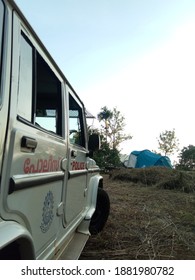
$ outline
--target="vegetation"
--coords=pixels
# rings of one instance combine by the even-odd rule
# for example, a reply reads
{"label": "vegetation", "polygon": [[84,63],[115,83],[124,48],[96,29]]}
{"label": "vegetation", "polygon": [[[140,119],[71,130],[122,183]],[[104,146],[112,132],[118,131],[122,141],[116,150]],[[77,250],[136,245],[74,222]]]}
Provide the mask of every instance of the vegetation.
{"label": "vegetation", "polygon": [[119,151],[115,148],[116,149],[112,149],[110,148],[108,143],[104,141],[102,141],[100,150],[94,153],[93,157],[97,164],[100,168],[109,168],[122,166],[121,165]]}
{"label": "vegetation", "polygon": [[182,170],[177,170],[159,166],[155,166],[157,167],[138,168],[132,169],[120,169],[119,171],[115,171],[112,176],[112,178],[116,180],[132,182],[140,184],[144,184],[146,186],[155,186],[156,188],[163,189],[176,190],[188,193],[193,192],[195,193],[195,173],[193,172],[189,173]]}
{"label": "vegetation", "polygon": [[94,153],[94,158],[99,166],[102,168],[111,167],[116,167],[121,165],[120,159],[120,155],[119,146],[122,142],[128,140],[132,138],[132,136],[123,133],[125,125],[125,119],[121,112],[119,111],[115,108],[112,110],[108,109],[106,106],[101,109],[101,111],[98,115],[98,119],[101,125],[100,135],[101,139],[101,146],[100,150]]}
{"label": "vegetation", "polygon": [[100,122],[102,128],[101,133],[104,136],[103,139],[106,143],[109,143],[109,147],[112,149],[119,149],[119,145],[124,141],[131,139],[132,139],[132,136],[128,134],[124,134],[125,120],[124,116],[121,113],[121,112],[116,109],[116,107],[112,110],[108,109],[106,106],[100,109],[102,110],[98,115],[98,119]]}
{"label": "vegetation", "polygon": [[178,139],[176,137],[175,133],[175,129],[171,130],[166,130],[160,134],[158,141],[159,146],[159,150],[165,154],[166,157],[166,155],[170,155],[172,154],[176,151],[178,151],[178,147],[179,143]]}
{"label": "vegetation", "polygon": [[104,175],[104,187],[110,196],[111,208],[109,218],[103,232],[96,236],[91,236],[81,256],[81,259],[137,260],[195,260],[195,237],[194,233],[195,227],[195,172],[183,172],[160,167],[154,167],[152,168],[113,170],[111,175]]}
{"label": "vegetation", "polygon": [[185,147],[181,150],[179,163],[176,167],[177,169],[188,170],[194,170],[195,168],[195,146],[191,145],[187,146],[189,147]]}

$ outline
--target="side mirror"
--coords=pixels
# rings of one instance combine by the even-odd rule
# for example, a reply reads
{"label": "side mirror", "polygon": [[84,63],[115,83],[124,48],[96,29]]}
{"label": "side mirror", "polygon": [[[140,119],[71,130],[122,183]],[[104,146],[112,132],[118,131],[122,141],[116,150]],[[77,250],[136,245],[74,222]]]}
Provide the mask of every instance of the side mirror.
{"label": "side mirror", "polygon": [[89,151],[92,152],[96,151],[100,149],[100,136],[97,134],[92,134],[89,136],[88,147]]}

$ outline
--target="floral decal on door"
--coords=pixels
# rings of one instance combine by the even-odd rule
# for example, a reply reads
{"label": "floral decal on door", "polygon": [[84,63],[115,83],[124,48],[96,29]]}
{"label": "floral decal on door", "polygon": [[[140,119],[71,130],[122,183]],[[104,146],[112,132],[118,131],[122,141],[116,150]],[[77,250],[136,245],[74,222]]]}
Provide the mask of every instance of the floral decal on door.
{"label": "floral decal on door", "polygon": [[42,217],[42,222],[40,227],[42,232],[45,233],[49,230],[47,229],[49,229],[54,217],[53,208],[54,210],[54,196],[52,192],[50,191],[49,191],[46,196],[44,201]]}

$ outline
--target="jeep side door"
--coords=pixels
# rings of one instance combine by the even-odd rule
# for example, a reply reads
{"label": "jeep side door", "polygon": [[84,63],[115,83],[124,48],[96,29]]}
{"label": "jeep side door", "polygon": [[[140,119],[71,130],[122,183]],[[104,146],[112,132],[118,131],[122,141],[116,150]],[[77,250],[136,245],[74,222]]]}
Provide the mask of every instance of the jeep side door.
{"label": "jeep side door", "polygon": [[75,222],[82,218],[82,214],[85,209],[86,205],[87,197],[87,169],[86,160],[87,162],[86,136],[85,132],[86,130],[85,117],[85,113],[83,105],[77,96],[73,92],[69,86],[67,86],[67,92],[69,96],[69,156],[68,169],[69,177],[67,183],[66,195],[65,202],[65,223],[67,224],[73,222],[75,219]]}

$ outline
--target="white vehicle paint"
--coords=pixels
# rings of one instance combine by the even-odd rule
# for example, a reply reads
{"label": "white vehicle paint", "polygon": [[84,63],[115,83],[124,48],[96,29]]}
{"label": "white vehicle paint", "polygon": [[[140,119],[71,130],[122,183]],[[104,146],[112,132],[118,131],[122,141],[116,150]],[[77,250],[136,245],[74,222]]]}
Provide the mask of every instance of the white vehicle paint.
{"label": "white vehicle paint", "polygon": [[87,136],[86,116],[84,105],[54,61],[14,2],[10,0],[0,0],[0,259],[73,259],[78,258],[90,234],[100,231],[106,222],[109,212],[109,199],[107,195],[102,189],[102,177],[99,173],[99,169],[95,162],[89,156],[99,145],[99,139],[97,135]]}

